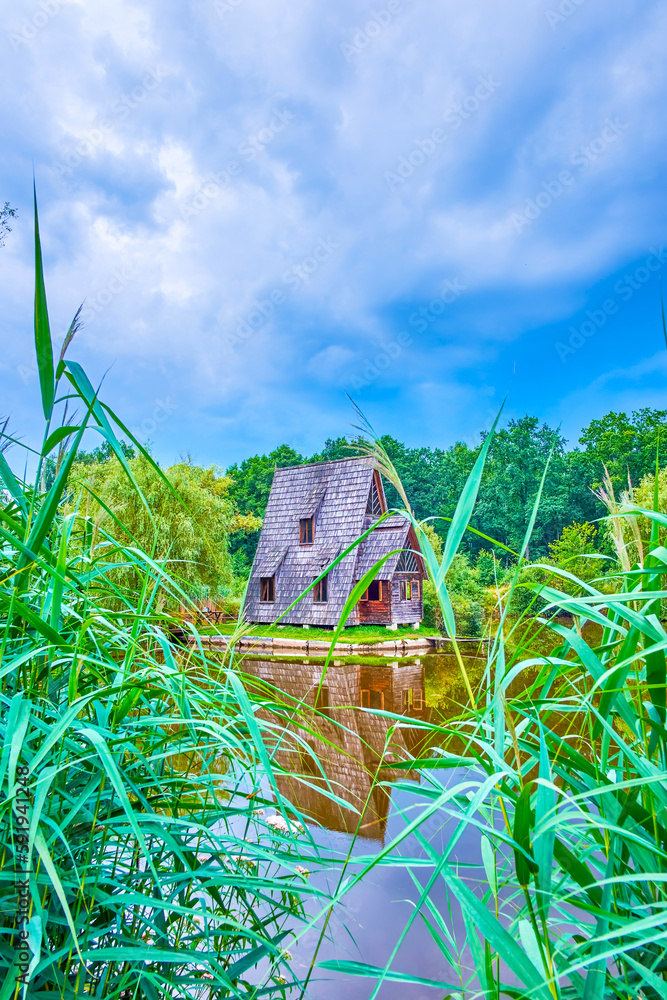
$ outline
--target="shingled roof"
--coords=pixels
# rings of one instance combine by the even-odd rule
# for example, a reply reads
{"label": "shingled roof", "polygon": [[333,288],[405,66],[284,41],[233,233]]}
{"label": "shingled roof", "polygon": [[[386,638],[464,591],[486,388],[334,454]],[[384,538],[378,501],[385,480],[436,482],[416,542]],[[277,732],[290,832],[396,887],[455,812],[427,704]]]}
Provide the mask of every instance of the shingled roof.
{"label": "shingled roof", "polygon": [[[351,458],[276,469],[248,589],[245,609],[248,620],[267,623],[276,619],[340,552],[347,548],[378,518],[366,512],[374,480],[383,511],[386,507],[380,478],[365,458]],[[328,575],[328,601],[318,605],[309,594],[283,620],[298,624],[332,625],[337,623],[354,583],[386,552],[406,547],[410,523],[399,515],[391,517],[337,565]],[[313,545],[299,545],[299,520],[307,517],[316,518]],[[275,601],[269,605],[260,601],[260,578],[276,575]],[[397,554],[388,561],[378,575],[379,579],[388,579],[394,574],[398,558]]]}

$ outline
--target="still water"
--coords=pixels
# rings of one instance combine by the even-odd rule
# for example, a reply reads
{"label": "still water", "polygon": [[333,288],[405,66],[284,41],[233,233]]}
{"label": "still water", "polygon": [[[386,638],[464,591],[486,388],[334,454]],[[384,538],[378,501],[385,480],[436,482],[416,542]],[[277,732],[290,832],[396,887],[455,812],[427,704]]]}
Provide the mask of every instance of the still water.
{"label": "still water", "polygon": [[[398,835],[426,800],[416,798],[410,790],[430,782],[432,776],[446,784],[456,784],[466,776],[461,770],[431,772],[399,769],[395,764],[412,759],[424,746],[424,734],[417,724],[453,715],[468,701],[455,658],[440,655],[380,662],[337,660],[322,680],[323,661],[244,658],[243,672],[285,694],[289,703],[300,702],[319,711],[306,713],[293,739],[277,750],[276,762],[284,772],[277,780],[281,792],[307,820],[311,834],[322,848],[342,858],[352,849],[352,865],[377,854]],[[384,967],[414,912],[420,889],[401,863],[378,865],[337,904],[318,954],[318,961],[351,960]],[[457,977],[437,946],[422,917],[417,917],[392,962],[392,969],[425,978],[456,984]],[[374,980],[347,976],[324,970],[315,970],[307,991],[311,1000],[366,1000],[373,990]],[[429,1000],[443,995],[443,991],[420,985],[385,982],[378,995],[384,1000]],[[479,833],[473,829],[462,836],[449,860],[479,865]],[[311,931],[293,948],[295,971],[302,973],[309,967],[320,929]],[[429,820],[426,830],[429,841],[436,848],[445,844],[452,823],[441,818]],[[413,836],[397,849],[395,855],[426,856]],[[417,726],[395,728],[393,720],[364,712],[360,708],[381,709]],[[446,912],[444,889],[436,883],[431,898]],[[473,675],[480,675],[485,660],[469,657],[468,668]],[[389,789],[374,782],[380,766],[382,782],[400,781],[403,787]],[[335,874],[312,876],[334,889]],[[451,932],[464,944],[464,929],[454,921]],[[413,870],[422,884],[430,873],[427,867]],[[469,874],[471,884],[481,876],[474,868]],[[342,801],[334,801],[327,787]]]}

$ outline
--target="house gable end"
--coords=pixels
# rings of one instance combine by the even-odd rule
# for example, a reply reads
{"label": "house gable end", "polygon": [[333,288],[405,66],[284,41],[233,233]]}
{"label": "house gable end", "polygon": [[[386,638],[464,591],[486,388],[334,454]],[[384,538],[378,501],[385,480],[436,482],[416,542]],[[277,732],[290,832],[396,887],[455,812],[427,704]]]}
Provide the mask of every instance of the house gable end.
{"label": "house gable end", "polygon": [[[269,622],[280,616],[296,598],[311,585],[324,568],[362,533],[367,500],[373,479],[373,470],[365,459],[347,459],[339,461],[276,469],[248,589],[245,607],[246,617],[252,621]],[[304,596],[284,620],[295,623],[332,625],[337,623],[353,583],[353,573],[356,556],[354,552],[342,560],[328,575],[326,602],[314,603],[312,591]],[[284,550],[285,554],[279,564],[276,575],[275,602],[269,607],[260,605],[258,567],[269,565]],[[300,540],[300,523],[303,518],[313,518],[312,540],[303,545]]]}

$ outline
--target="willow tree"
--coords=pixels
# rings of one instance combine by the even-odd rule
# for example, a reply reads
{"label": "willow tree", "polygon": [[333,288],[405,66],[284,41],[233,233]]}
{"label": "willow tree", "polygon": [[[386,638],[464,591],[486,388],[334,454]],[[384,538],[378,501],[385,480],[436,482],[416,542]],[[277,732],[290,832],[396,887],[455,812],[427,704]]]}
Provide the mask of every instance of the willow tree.
{"label": "willow tree", "polygon": [[[117,549],[119,566],[114,581],[121,590],[135,592],[141,589],[143,577],[127,558],[127,548],[133,546],[150,554],[153,560],[178,581],[190,596],[219,593],[230,587],[233,578],[227,538],[235,532],[255,530],[262,522],[254,515],[240,514],[229,495],[232,481],[215,467],[205,468],[186,463],[175,464],[161,475],[142,455],[128,461],[134,483],[116,459],[74,466],[70,480],[70,499],[66,510],[74,516],[73,543],[79,545],[92,563],[103,552],[107,560]],[[158,597],[158,607],[175,601],[164,590]]]}

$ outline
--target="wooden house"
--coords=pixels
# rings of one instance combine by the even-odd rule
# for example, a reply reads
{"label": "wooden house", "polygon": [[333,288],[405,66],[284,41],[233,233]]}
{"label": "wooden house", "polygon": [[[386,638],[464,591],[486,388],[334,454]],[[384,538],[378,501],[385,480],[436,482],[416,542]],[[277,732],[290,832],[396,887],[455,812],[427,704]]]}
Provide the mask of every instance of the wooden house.
{"label": "wooden house", "polygon": [[[248,621],[267,624],[276,620],[340,553],[344,551],[387,510],[381,476],[362,457],[276,469],[248,588],[245,609]],[[348,618],[347,625],[383,624],[389,627],[406,624],[420,625],[423,615],[423,588],[424,570],[413,528],[402,515],[391,515],[344,558],[280,621],[286,623],[327,627],[336,625],[353,587],[383,555],[392,552]]]}

